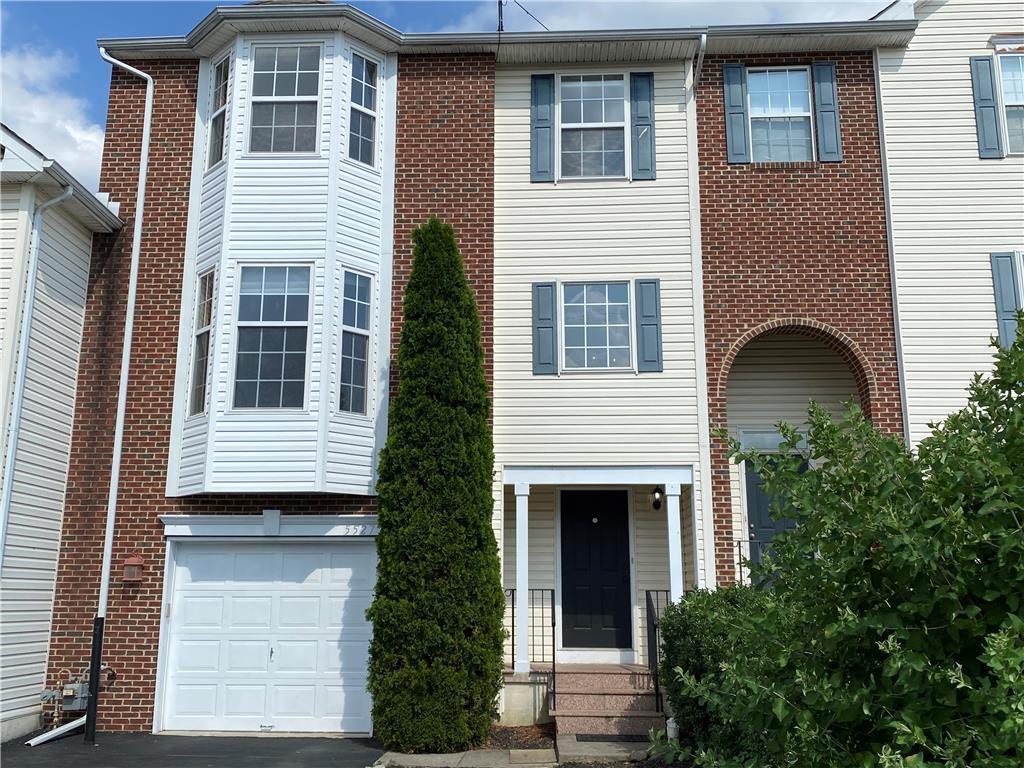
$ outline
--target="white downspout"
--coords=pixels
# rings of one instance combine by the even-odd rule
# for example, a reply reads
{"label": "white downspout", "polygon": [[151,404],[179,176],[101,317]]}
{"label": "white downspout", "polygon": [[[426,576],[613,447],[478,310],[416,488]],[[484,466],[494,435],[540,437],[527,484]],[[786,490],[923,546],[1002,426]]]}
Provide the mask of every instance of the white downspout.
{"label": "white downspout", "polygon": [[60,195],[37,206],[33,216],[31,230],[25,304],[22,315],[11,417],[7,439],[0,511],[0,568],[3,562],[7,529],[13,490],[14,474],[23,406],[36,287],[38,273],[41,232],[44,214],[50,208],[60,205],[72,197],[74,189],[68,184]]}
{"label": "white downspout", "polygon": [[129,373],[144,209],[153,103],[154,84],[151,76],[110,56],[102,46],[99,50],[102,59],[146,81],[146,95],[131,252],[130,273],[127,298],[111,468],[98,607],[93,630],[93,645],[90,666],[90,693],[86,727],[86,741],[95,742],[96,712],[102,651],[103,626],[107,608],[114,537]]}

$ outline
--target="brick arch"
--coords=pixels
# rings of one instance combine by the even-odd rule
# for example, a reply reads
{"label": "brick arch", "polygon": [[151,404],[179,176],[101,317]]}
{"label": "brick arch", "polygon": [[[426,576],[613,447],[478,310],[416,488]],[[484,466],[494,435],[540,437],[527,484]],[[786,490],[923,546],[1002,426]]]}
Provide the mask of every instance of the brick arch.
{"label": "brick arch", "polygon": [[840,356],[854,374],[861,410],[868,419],[872,418],[873,405],[878,402],[878,389],[876,377],[868,359],[853,339],[843,332],[817,320],[800,317],[786,317],[773,319],[748,330],[733,343],[720,363],[715,395],[721,403],[726,401],[726,389],[731,368],[736,358],[744,347],[757,338],[783,334],[796,334],[821,342]]}

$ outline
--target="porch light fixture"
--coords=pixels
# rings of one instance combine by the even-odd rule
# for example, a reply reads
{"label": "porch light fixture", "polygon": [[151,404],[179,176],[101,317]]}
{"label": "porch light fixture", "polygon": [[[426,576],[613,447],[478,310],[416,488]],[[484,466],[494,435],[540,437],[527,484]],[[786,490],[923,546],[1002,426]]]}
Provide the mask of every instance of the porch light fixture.
{"label": "porch light fixture", "polygon": [[122,583],[141,583],[143,579],[143,575],[144,561],[138,554],[127,557],[123,564],[122,577]]}
{"label": "porch light fixture", "polygon": [[659,510],[662,505],[662,500],[664,493],[663,489],[659,486],[656,486],[652,492],[651,497],[651,502],[653,510]]}

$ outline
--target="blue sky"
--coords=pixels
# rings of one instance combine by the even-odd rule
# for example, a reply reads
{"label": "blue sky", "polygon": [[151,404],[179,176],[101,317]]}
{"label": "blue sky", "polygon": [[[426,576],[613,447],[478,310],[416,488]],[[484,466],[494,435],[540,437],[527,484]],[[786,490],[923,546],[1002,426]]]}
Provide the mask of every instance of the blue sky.
{"label": "blue sky", "polygon": [[[0,7],[0,43],[2,90],[0,118],[46,154],[56,159],[88,185],[95,189],[102,141],[110,67],[97,55],[95,40],[101,37],[185,34],[218,3],[210,2],[143,0],[56,2],[40,0],[2,0]],[[551,29],[612,28],[865,19],[887,4],[887,0],[773,0],[765,3],[746,0],[680,0],[676,2],[553,0],[519,0]],[[492,31],[496,23],[496,2],[472,0],[436,2],[432,0],[355,0],[353,4],[402,31]],[[504,11],[507,31],[540,28],[513,1],[508,0]]]}

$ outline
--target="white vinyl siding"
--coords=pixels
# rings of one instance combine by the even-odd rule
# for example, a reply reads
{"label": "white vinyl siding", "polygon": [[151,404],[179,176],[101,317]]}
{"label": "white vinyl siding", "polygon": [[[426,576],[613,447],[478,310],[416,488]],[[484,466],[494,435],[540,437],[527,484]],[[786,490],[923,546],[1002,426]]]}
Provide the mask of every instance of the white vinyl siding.
{"label": "white vinyl siding", "polygon": [[[835,418],[841,418],[846,412],[846,402],[858,400],[857,385],[849,366],[838,354],[821,343],[798,335],[781,334],[757,338],[741,350],[731,368],[727,386],[727,419],[730,436],[740,438],[744,431],[765,434],[774,432],[779,420],[806,429],[807,412],[810,400],[823,407]],[[730,462],[734,541],[747,538],[741,466]]]}
{"label": "white vinyl siding", "polygon": [[[388,377],[378,369],[389,360],[388,308],[390,304],[391,216],[391,153],[385,154],[393,120],[394,57],[381,57],[375,106],[378,118],[373,167],[348,160],[349,97],[352,45],[342,32],[313,35],[245,35],[233,42],[225,161],[205,172],[192,194],[199,196],[194,222],[194,254],[186,253],[186,274],[193,276],[214,266],[218,267],[208,414],[186,419],[187,396],[179,391],[174,426],[180,433],[180,447],[171,452],[168,495],[177,496],[208,492],[311,491],[366,494],[372,490],[374,461],[386,432],[377,423],[386,403]],[[244,265],[306,265],[310,267],[310,315],[305,405],[302,409],[236,409],[232,408],[240,268]],[[248,153],[253,47],[316,45],[321,52],[317,151],[310,153]],[[339,410],[342,331],[342,285],[346,268],[369,276],[372,283],[368,383],[364,415]],[[183,324],[193,325],[191,288],[183,297]],[[221,55],[205,64],[209,78]],[[179,388],[189,376],[178,371]],[[208,142],[208,129],[197,141]]]}
{"label": "white vinyl siding", "polygon": [[1024,157],[1015,155],[1000,159],[979,159],[969,57],[995,55],[989,41],[993,35],[1021,28],[1019,0],[953,0],[918,4],[916,11],[920,24],[907,50],[879,50],[879,64],[893,230],[893,247],[911,438],[915,443],[928,434],[928,422],[938,422],[967,402],[967,386],[975,373],[991,370],[993,353],[989,340],[997,333],[990,253],[1024,249]]}
{"label": "white vinyl siding", "polygon": [[[15,466],[0,585],[4,597],[0,609],[0,663],[3,681],[0,704],[4,721],[40,712],[40,695],[45,683],[47,650],[72,428],[84,308],[89,271],[92,233],[57,206],[45,214],[40,243],[38,278],[26,376],[21,426]],[[3,259],[7,259],[6,237]],[[37,197],[37,205],[46,199]]]}

